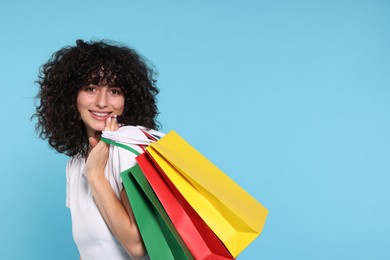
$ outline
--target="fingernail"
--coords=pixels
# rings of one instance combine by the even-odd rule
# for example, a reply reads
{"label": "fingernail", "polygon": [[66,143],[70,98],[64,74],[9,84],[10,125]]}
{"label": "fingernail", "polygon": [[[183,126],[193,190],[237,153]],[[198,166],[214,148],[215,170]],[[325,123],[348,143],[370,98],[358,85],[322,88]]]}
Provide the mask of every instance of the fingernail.
{"label": "fingernail", "polygon": [[111,117],[109,117],[108,120],[108,122],[111,122]]}

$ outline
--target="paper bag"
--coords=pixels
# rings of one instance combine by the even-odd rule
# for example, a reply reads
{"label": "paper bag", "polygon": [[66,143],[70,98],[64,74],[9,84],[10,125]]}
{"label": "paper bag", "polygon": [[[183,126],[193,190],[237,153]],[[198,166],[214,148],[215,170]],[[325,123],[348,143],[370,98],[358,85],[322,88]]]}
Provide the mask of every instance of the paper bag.
{"label": "paper bag", "polygon": [[188,202],[225,245],[234,258],[257,237],[261,233],[268,212],[266,208],[257,201],[212,163],[189,144],[175,132],[171,131],[158,141],[149,145],[146,150]]}

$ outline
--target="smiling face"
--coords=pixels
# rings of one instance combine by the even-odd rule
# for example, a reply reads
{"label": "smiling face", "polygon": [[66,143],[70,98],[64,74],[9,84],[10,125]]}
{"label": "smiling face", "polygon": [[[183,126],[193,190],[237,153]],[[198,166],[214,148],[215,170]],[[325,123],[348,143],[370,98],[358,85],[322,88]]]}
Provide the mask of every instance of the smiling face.
{"label": "smiling face", "polygon": [[112,117],[115,115],[122,115],[124,108],[124,103],[125,101],[123,91],[119,87],[103,86],[90,85],[80,89],[78,93],[77,100],[77,110],[79,111],[81,118],[85,125],[85,127],[88,137],[95,136],[96,132],[100,132],[104,130],[105,126],[105,121],[108,117]]}

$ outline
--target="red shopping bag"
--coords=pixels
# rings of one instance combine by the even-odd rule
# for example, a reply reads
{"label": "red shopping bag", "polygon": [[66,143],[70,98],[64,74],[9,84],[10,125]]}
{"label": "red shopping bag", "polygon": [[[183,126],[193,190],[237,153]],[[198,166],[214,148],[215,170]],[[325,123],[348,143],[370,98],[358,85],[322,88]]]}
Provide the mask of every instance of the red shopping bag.
{"label": "red shopping bag", "polygon": [[138,156],[136,159],[144,174],[174,225],[180,235],[195,259],[213,259],[217,260],[228,259],[234,259],[223,244],[213,232],[188,203],[162,171],[146,153],[145,153]]}

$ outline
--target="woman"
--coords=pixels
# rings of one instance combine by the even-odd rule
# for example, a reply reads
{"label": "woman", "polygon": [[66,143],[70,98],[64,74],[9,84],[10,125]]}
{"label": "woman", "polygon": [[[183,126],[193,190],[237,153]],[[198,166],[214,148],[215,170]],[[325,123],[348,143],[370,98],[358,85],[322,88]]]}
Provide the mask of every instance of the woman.
{"label": "woman", "polygon": [[112,259],[135,259],[148,258],[132,212],[130,204],[120,179],[120,172],[135,164],[134,155],[125,150],[110,146],[99,140],[102,130],[117,131],[119,122],[125,125],[141,125],[151,129],[156,128],[156,116],[158,112],[155,99],[158,93],[152,71],[146,64],[142,57],[130,48],[103,41],[89,42],[77,40],[76,46],[63,48],[53,54],[49,61],[41,67],[38,83],[40,87],[38,97],[40,101],[36,109],[37,129],[41,138],[46,139],[53,148],[72,157],[69,161],[66,169],[67,181],[67,206],[71,210],[73,236],[80,253],[81,258],[85,260]]}

